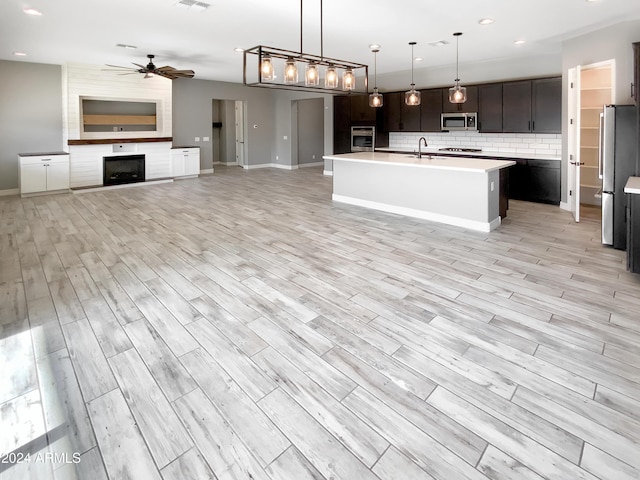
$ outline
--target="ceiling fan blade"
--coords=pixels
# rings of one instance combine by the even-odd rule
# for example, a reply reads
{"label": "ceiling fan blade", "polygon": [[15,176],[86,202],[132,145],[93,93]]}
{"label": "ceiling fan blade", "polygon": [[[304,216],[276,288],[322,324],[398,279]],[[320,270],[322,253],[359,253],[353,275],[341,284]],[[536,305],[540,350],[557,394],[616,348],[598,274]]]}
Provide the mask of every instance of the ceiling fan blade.
{"label": "ceiling fan blade", "polygon": [[134,62],[131,63],[133,64],[140,68],[140,69],[147,70],[146,66],[141,65]]}
{"label": "ceiling fan blade", "polygon": [[173,72],[172,73],[172,74],[181,78],[193,78],[195,74],[195,72],[191,70],[177,70]]}
{"label": "ceiling fan blade", "polygon": [[155,74],[157,74],[159,76],[172,80],[178,78],[171,73],[160,71],[156,71]]}
{"label": "ceiling fan blade", "polygon": [[120,69],[133,70],[133,68],[132,67],[128,67],[115,65],[106,64],[104,65],[108,67]]}

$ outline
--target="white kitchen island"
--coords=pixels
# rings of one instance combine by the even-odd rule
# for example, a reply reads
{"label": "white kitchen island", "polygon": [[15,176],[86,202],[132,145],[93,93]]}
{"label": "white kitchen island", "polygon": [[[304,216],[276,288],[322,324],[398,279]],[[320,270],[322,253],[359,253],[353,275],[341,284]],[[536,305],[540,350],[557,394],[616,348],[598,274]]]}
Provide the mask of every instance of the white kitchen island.
{"label": "white kitchen island", "polygon": [[336,201],[458,226],[487,233],[501,224],[499,204],[500,170],[516,164],[509,160],[494,160],[460,157],[445,157],[425,155],[419,159],[414,155],[380,152],[363,152],[357,153],[323,156],[327,160],[333,160],[333,192],[332,199]]}

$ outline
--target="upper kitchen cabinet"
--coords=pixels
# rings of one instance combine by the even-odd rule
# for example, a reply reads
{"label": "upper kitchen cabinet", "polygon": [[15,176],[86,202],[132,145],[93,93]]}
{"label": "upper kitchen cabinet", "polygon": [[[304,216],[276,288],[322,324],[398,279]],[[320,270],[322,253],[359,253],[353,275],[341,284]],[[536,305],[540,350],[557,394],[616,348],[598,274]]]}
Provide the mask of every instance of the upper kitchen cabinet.
{"label": "upper kitchen cabinet", "polygon": [[392,132],[398,132],[402,131],[411,132],[416,132],[420,131],[420,117],[421,111],[420,106],[409,106],[404,103],[404,92],[384,93],[384,123],[387,131]]}
{"label": "upper kitchen cabinet", "polygon": [[442,100],[441,89],[429,89],[427,90],[421,90],[420,121],[420,128],[422,132],[441,132],[441,126]]}
{"label": "upper kitchen cabinet", "polygon": [[503,132],[516,133],[527,133],[531,132],[531,120],[532,104],[531,100],[532,86],[530,79],[525,81],[505,82],[503,85],[502,106]]}
{"label": "upper kitchen cabinet", "polygon": [[538,79],[532,80],[532,116],[531,131],[534,133],[557,133],[561,132],[562,83],[562,77]]}
{"label": "upper kitchen cabinet", "polygon": [[351,109],[351,97],[345,95],[341,96],[334,96],[334,154],[347,153],[351,151],[350,141],[351,141],[350,135],[351,117],[350,119]]}
{"label": "upper kitchen cabinet", "polygon": [[462,112],[469,113],[478,112],[478,87],[474,85],[470,86],[466,86],[467,92],[467,99],[465,103],[459,104],[454,104],[449,101],[449,86],[441,89],[443,113],[455,113]]}
{"label": "upper kitchen cabinet", "polygon": [[478,88],[478,129],[482,132],[503,132],[503,113],[502,109],[503,101],[503,87],[502,83],[495,83],[491,84],[481,85]]}
{"label": "upper kitchen cabinet", "polygon": [[350,95],[350,116],[352,125],[358,125],[375,126],[376,122],[376,113],[377,109],[369,106],[369,96],[365,94],[363,95]]}

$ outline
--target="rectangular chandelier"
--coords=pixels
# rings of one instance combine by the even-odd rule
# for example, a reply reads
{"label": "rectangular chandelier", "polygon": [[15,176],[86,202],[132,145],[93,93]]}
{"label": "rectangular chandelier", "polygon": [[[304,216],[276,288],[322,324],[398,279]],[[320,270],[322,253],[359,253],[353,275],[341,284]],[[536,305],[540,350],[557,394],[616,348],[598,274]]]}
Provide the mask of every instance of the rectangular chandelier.
{"label": "rectangular chandelier", "polygon": [[243,51],[243,84],[247,86],[292,90],[312,91],[322,93],[368,93],[368,65],[314,55],[260,45]]}

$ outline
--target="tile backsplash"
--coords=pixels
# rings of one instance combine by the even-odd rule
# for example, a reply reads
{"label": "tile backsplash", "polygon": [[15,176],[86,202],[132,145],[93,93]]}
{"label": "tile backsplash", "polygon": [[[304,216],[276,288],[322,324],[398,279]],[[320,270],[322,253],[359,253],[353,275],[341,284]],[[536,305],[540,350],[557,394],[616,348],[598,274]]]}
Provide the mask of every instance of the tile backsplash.
{"label": "tile backsplash", "polygon": [[389,148],[417,148],[420,137],[425,137],[429,147],[438,148],[450,147],[473,148],[478,148],[488,152],[546,155],[561,157],[562,143],[562,134],[497,133],[493,134],[486,133],[459,131],[461,132],[389,132]]}

